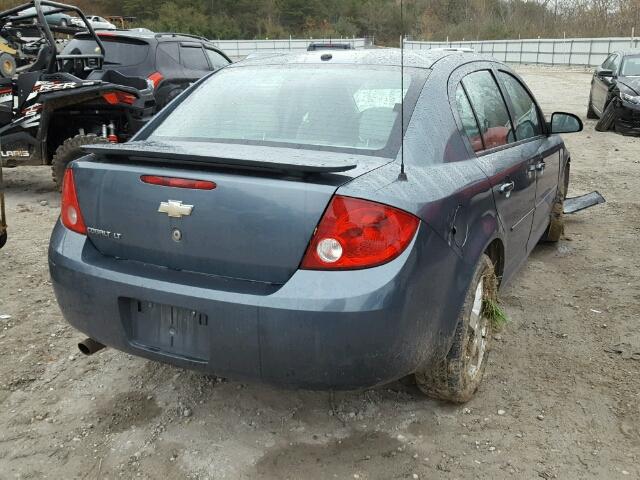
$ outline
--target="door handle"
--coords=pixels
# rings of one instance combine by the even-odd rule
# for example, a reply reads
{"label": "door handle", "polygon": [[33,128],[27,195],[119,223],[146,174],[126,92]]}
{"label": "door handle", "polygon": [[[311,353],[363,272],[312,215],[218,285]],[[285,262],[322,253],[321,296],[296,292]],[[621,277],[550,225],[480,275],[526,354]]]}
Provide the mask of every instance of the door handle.
{"label": "door handle", "polygon": [[546,168],[546,163],[542,160],[535,165],[536,172],[537,171],[541,173],[541,174],[543,173],[545,168]]}
{"label": "door handle", "polygon": [[499,188],[499,192],[505,196],[505,198],[510,198],[511,192],[513,191],[515,187],[515,183],[514,181],[510,181],[510,182],[503,183]]}

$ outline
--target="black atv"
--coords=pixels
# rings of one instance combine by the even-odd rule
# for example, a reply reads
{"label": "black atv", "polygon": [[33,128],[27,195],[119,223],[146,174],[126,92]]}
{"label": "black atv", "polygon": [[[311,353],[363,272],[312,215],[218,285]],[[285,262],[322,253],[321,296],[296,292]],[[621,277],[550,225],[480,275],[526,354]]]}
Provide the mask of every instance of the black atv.
{"label": "black atv", "polygon": [[[25,165],[51,165],[55,182],[61,187],[64,170],[69,162],[83,154],[81,147],[87,144],[126,141],[150,119],[155,109],[152,84],[145,78],[125,76],[114,70],[103,70],[105,51],[103,44],[82,12],[76,7],[45,0],[34,0],[28,3],[0,13],[0,31],[8,24],[14,29],[26,24],[25,28],[35,29],[40,32],[41,44],[33,62],[14,78],[0,78],[0,164],[10,167]],[[46,21],[45,15],[53,15],[62,13],[74,14],[84,22],[86,31],[98,45],[93,53],[60,55],[57,50],[58,45],[54,33],[69,35],[78,30],[52,25]]]}

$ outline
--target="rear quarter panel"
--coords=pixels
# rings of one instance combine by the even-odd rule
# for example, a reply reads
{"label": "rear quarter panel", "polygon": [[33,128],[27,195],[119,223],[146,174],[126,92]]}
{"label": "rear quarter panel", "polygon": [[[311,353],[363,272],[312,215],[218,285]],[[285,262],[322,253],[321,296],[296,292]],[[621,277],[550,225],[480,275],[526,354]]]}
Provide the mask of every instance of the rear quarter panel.
{"label": "rear quarter panel", "polygon": [[[505,237],[497,218],[495,205],[489,180],[480,168],[474,155],[470,154],[462,138],[451,107],[447,90],[448,65],[440,70],[436,68],[429,77],[407,128],[404,146],[405,180],[399,179],[401,160],[400,154],[395,161],[359,178],[340,188],[337,193],[367,199],[394,206],[415,214],[426,224],[428,234],[418,241],[424,241],[428,238],[438,237],[439,242],[430,242],[429,249],[424,249],[419,261],[421,265],[421,275],[416,276],[415,299],[425,311],[431,312],[438,326],[436,331],[447,339],[451,339],[476,264],[488,245],[495,239]],[[437,282],[433,282],[436,272],[439,277]]]}

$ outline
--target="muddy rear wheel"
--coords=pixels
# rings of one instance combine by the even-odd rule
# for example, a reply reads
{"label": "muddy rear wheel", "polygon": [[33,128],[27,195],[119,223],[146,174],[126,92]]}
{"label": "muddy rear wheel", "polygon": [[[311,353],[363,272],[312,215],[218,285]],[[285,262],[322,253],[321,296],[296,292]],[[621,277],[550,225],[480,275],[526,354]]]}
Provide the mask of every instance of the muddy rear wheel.
{"label": "muddy rear wheel", "polygon": [[434,366],[415,373],[416,384],[423,393],[430,397],[456,403],[465,403],[471,399],[481,383],[486,367],[492,333],[491,321],[485,313],[484,303],[489,300],[496,301],[497,295],[497,281],[493,263],[487,255],[483,254],[478,263],[468,290],[455,332],[453,343],[446,357]]}
{"label": "muddy rear wheel", "polygon": [[52,177],[60,192],[62,189],[62,182],[64,177],[64,173],[69,163],[85,155],[82,146],[86,145],[102,143],[108,143],[108,139],[92,134],[86,135],[77,135],[64,141],[57,149],[53,157],[52,164]]}

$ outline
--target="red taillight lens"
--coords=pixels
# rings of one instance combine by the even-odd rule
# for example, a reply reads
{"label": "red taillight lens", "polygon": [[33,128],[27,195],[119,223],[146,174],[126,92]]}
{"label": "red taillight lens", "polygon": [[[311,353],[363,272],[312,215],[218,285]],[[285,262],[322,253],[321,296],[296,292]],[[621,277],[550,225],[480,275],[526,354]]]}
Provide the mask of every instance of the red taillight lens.
{"label": "red taillight lens", "polygon": [[160,82],[164,79],[164,76],[159,72],[155,72],[153,73],[147,77],[148,81],[149,79],[153,85],[154,88],[156,88]]}
{"label": "red taillight lens", "polygon": [[86,235],[87,231],[80,208],[78,200],[75,186],[73,170],[69,167],[65,172],[63,180],[63,185],[61,199],[61,219],[64,226],[74,232]]}
{"label": "red taillight lens", "polygon": [[320,222],[302,261],[301,268],[306,269],[337,270],[369,268],[389,262],[403,252],[414,236],[419,224],[419,219],[413,215],[393,207],[369,201],[336,195],[331,201]]}
{"label": "red taillight lens", "polygon": [[137,99],[134,95],[122,92],[107,92],[102,95],[102,97],[108,104],[113,105],[124,104],[133,105]]}
{"label": "red taillight lens", "polygon": [[212,190],[216,188],[215,182],[180,178],[145,175],[141,176],[141,180],[145,183],[156,185],[180,188],[206,190]]}

